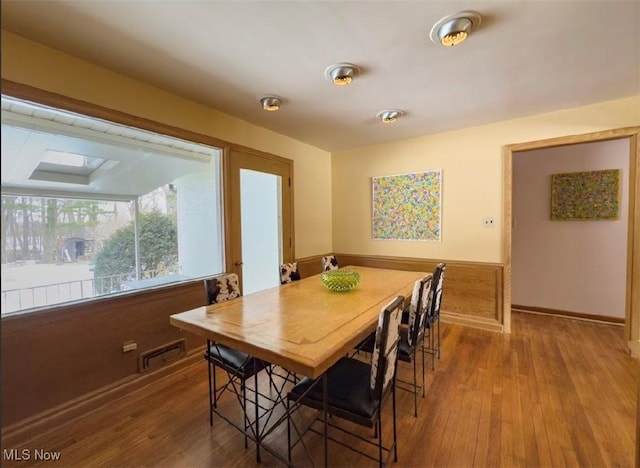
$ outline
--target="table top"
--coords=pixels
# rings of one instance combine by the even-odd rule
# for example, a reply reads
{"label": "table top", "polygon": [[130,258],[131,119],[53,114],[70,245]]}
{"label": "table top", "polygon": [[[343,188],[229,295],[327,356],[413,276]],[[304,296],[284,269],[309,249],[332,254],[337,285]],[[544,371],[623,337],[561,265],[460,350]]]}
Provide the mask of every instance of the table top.
{"label": "table top", "polygon": [[201,307],[170,316],[170,323],[179,328],[228,346],[311,378],[317,378],[375,329],[381,308],[399,295],[410,296],[415,280],[423,277],[426,273],[361,267],[344,267],[361,273],[361,283],[354,289],[347,292],[332,292],[322,284],[318,275],[221,303]]}

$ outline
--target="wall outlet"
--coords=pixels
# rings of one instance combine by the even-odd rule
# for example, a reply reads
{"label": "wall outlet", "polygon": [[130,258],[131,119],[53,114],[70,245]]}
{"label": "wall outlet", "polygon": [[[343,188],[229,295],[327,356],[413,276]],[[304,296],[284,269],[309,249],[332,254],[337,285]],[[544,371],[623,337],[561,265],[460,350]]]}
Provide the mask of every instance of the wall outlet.
{"label": "wall outlet", "polygon": [[483,226],[486,227],[493,227],[495,224],[495,222],[493,218],[483,218]]}
{"label": "wall outlet", "polygon": [[137,348],[137,343],[134,341],[128,341],[123,344],[123,352],[125,353],[136,350]]}

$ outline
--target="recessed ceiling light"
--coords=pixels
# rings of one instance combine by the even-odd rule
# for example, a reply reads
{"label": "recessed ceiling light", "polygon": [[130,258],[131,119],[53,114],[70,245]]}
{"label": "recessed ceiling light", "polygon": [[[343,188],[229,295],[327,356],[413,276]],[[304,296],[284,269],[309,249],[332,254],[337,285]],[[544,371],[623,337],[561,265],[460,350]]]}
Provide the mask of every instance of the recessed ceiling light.
{"label": "recessed ceiling light", "polygon": [[430,38],[434,43],[438,43],[444,46],[453,46],[459,44],[465,40],[471,32],[477,28],[481,22],[481,17],[479,13],[475,11],[468,10],[444,17],[433,26],[430,33]]}
{"label": "recessed ceiling light", "polygon": [[354,78],[360,73],[360,69],[355,65],[348,63],[340,63],[329,66],[325,70],[324,76],[338,86],[343,86],[351,84]]}
{"label": "recessed ceiling light", "polygon": [[403,115],[403,112],[399,110],[384,110],[377,113],[376,116],[378,118],[384,123],[392,123],[396,121],[399,117]]}
{"label": "recessed ceiling light", "polygon": [[260,99],[260,103],[261,103],[263,109],[267,111],[275,111],[279,110],[281,103],[280,99],[274,96],[267,96]]}

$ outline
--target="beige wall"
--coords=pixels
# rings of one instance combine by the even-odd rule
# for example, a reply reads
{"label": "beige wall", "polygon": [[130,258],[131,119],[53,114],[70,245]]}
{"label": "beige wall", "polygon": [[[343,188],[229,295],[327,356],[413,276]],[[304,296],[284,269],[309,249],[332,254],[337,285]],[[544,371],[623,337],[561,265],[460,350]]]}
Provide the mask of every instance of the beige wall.
{"label": "beige wall", "polygon": [[[629,203],[629,138],[513,153],[513,200],[512,257],[512,304],[537,307],[625,319],[628,217]],[[597,221],[550,221],[551,193],[551,174],[620,168],[621,172],[621,195],[618,219]]]}
{"label": "beige wall", "polygon": [[[640,125],[640,96],[634,97],[456,131],[354,149],[333,154],[332,174],[333,206],[333,248],[338,252],[486,262],[503,262],[502,237],[504,176],[502,150],[505,145],[631,126]],[[373,240],[371,233],[371,177],[418,171],[443,169],[442,242],[388,241]],[[484,227],[482,221],[487,216],[495,219],[495,227]]]}
{"label": "beige wall", "polygon": [[296,247],[295,256],[300,257],[315,255],[331,251],[331,197],[326,188],[331,184],[331,157],[330,153],[230,116],[196,103],[91,64],[2,30],[1,44],[2,78],[130,114],[288,158],[294,160],[294,195]]}

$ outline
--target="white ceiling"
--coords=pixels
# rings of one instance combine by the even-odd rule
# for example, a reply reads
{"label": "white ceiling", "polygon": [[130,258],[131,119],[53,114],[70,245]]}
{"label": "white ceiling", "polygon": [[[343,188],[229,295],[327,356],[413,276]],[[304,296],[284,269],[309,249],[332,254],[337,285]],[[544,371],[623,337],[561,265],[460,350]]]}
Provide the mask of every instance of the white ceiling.
{"label": "white ceiling", "polygon": [[[331,151],[457,129],[640,94],[640,1],[602,0],[470,1],[186,1],[114,1],[2,0],[1,28],[294,138]],[[429,41],[430,27],[444,16],[471,8],[483,16],[482,26],[464,43],[449,49]],[[351,86],[336,87],[324,78],[325,67],[338,62],[352,62],[364,70]],[[376,112],[387,108],[404,110],[405,116],[392,125],[384,125],[375,119]],[[279,112],[263,112],[257,100],[268,93],[284,98]]]}

